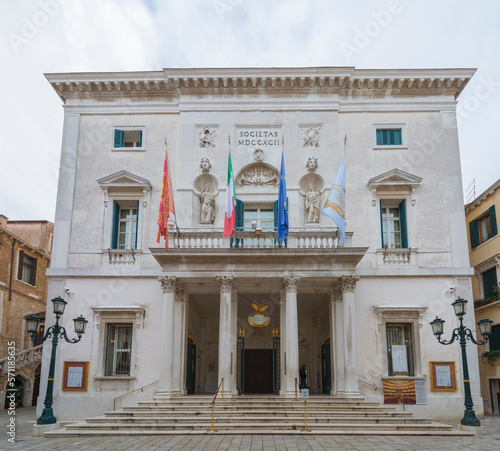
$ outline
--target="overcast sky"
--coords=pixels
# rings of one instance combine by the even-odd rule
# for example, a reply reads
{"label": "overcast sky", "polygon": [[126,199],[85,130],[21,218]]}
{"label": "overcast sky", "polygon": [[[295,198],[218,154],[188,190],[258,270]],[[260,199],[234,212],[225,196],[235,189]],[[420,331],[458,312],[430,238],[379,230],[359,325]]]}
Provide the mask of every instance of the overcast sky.
{"label": "overcast sky", "polygon": [[63,117],[62,102],[42,74],[54,72],[156,70],[178,67],[326,66],[354,66],[358,68],[478,68],[476,74],[459,98],[458,116],[464,190],[475,178],[477,195],[500,178],[500,1],[496,0],[315,0],[0,0],[1,97],[0,120],[3,138],[0,142],[0,212],[12,219],[54,219]]}

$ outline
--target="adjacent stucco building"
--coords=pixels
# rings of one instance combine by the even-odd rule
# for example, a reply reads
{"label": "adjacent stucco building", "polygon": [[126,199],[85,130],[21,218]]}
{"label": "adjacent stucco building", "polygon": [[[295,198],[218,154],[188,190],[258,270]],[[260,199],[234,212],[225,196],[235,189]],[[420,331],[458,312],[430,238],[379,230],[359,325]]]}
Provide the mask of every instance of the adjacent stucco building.
{"label": "adjacent stucco building", "polygon": [[[393,386],[412,392],[407,408],[434,418],[461,418],[463,401],[459,347],[438,344],[428,323],[438,314],[447,321],[448,333],[457,322],[450,304],[458,296],[473,298],[464,214],[456,116],[457,98],[475,71],[470,69],[364,70],[351,67],[318,68],[170,69],[156,72],[48,74],[47,78],[64,104],[64,127],[49,298],[71,290],[63,322],[71,331],[71,319],[82,313],[89,321],[87,332],[78,345],[61,344],[57,363],[55,413],[61,419],[79,418],[113,409],[116,398],[145,386],[143,394],[167,397],[214,392],[223,377],[225,397],[258,392],[292,397],[301,366],[308,368],[307,384],[313,394],[365,398],[382,402]],[[316,214],[323,205],[346,150],[346,243],[339,247],[336,226],[329,218]],[[168,252],[155,240],[166,143],[176,215],[171,217]],[[284,246],[276,246],[276,207],[282,148],[285,160],[290,231]],[[232,240],[222,237],[230,137],[237,201],[237,233]],[[432,391],[429,362],[454,362],[458,381],[456,391]],[[88,362],[88,390],[61,390],[64,362]],[[476,413],[482,413],[476,350],[470,350],[470,373]],[[472,302],[465,322],[474,328]],[[48,362],[50,349],[44,349],[44,360]],[[125,395],[119,402],[134,402]]]}
{"label": "adjacent stucco building", "polygon": [[[492,328],[492,334],[488,344],[479,348],[479,354],[491,351],[500,351],[500,313],[498,307],[500,303],[500,296],[498,283],[500,274],[500,241],[496,216],[496,210],[500,208],[500,179],[496,182],[465,207],[466,216],[469,232],[470,263],[474,270],[474,275],[472,279],[473,297],[477,322],[485,317],[493,321]],[[482,395],[484,399],[486,413],[500,414],[500,356],[494,356],[490,359],[480,357],[480,368]]]}

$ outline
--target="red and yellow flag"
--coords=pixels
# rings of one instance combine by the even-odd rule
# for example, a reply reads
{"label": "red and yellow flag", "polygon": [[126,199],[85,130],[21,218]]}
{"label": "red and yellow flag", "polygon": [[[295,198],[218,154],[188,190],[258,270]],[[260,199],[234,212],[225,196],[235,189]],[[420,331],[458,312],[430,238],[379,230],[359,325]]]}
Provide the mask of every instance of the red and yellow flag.
{"label": "red and yellow flag", "polygon": [[169,173],[168,164],[167,149],[165,155],[164,167],[162,185],[158,219],[158,229],[157,242],[160,243],[160,237],[163,236],[165,240],[165,248],[168,252],[168,219],[171,211],[175,215],[172,192]]}

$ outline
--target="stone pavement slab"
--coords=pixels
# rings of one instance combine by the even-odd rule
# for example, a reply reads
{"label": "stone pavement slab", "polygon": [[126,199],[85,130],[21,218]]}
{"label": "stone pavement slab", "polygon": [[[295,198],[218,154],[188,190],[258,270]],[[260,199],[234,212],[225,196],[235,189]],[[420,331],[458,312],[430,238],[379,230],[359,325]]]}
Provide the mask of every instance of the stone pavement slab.
{"label": "stone pavement slab", "polygon": [[34,408],[18,408],[16,412],[15,443],[8,442],[9,415],[6,410],[0,412],[0,450],[21,450],[25,451],[38,450],[113,450],[138,449],[142,451],[157,450],[225,450],[236,451],[247,450],[251,451],[258,450],[298,451],[307,450],[385,450],[389,451],[398,450],[406,451],[425,450],[496,451],[500,450],[500,416],[490,416],[481,421],[486,430],[486,434],[470,437],[457,437],[358,435],[354,436],[322,435],[288,435],[284,434],[266,435],[185,435],[153,436],[83,437],[65,437],[49,438],[32,436],[32,428],[36,418]]}

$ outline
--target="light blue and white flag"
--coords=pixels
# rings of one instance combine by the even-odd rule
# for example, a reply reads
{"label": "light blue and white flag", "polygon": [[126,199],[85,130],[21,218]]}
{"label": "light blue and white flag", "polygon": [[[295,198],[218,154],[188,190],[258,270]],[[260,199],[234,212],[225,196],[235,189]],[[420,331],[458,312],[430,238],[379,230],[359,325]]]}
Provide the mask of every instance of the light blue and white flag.
{"label": "light blue and white flag", "polygon": [[329,217],[334,221],[338,228],[339,232],[339,244],[343,246],[345,239],[345,164],[345,154],[329,193],[321,214]]}

